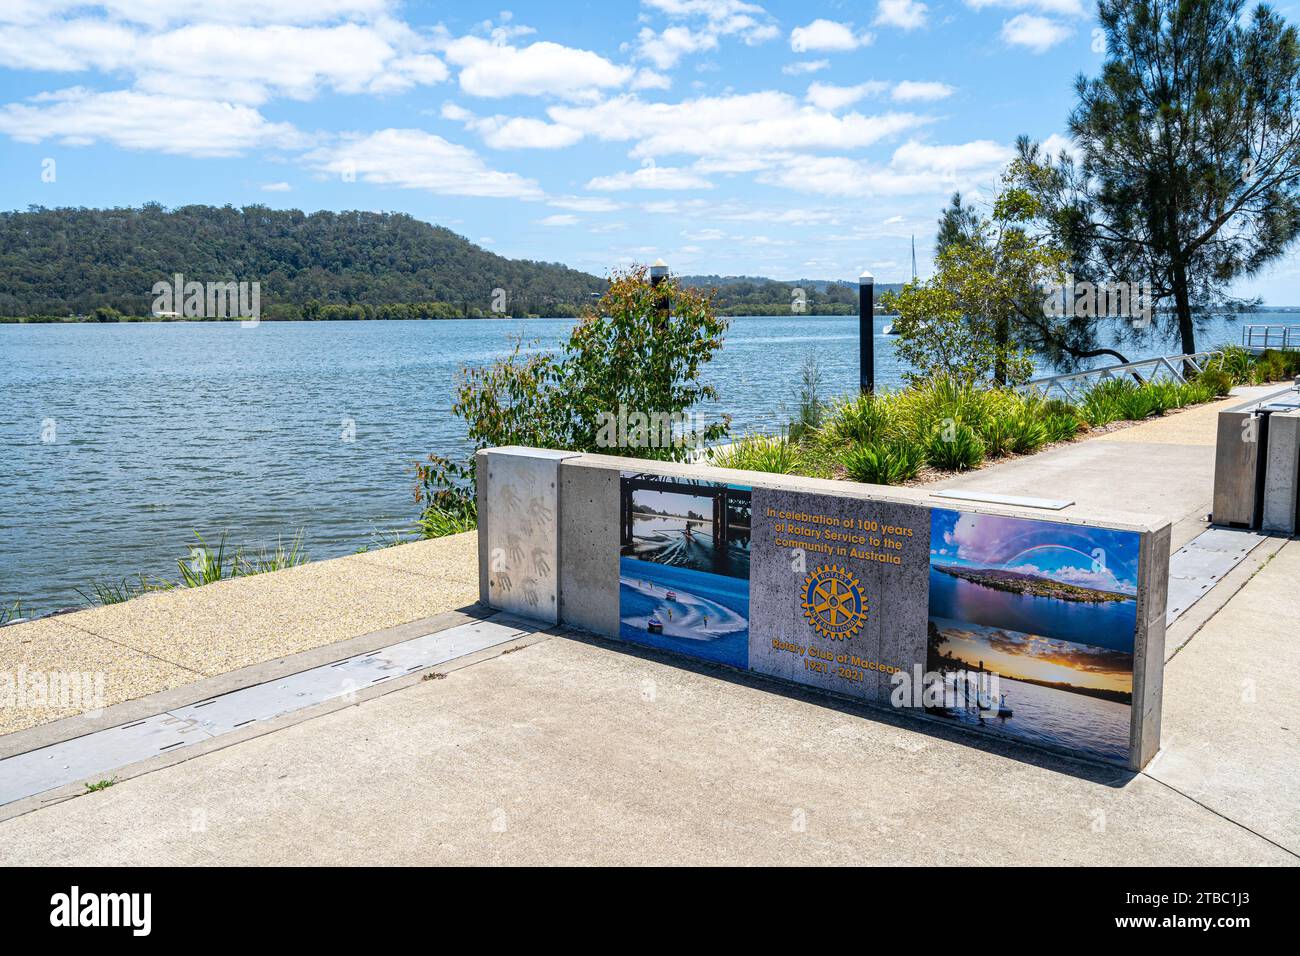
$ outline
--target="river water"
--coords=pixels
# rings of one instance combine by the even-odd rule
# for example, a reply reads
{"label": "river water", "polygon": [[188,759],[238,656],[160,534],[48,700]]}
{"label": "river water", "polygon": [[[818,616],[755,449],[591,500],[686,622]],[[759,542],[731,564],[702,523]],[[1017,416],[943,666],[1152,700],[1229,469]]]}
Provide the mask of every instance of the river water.
{"label": "river water", "polygon": [[[232,544],[264,548],[303,529],[312,559],[338,556],[378,542],[376,535],[408,527],[416,514],[411,495],[413,464],[431,452],[465,452],[464,426],[449,413],[458,368],[491,361],[519,335],[545,349],[559,343],[572,320],[454,320],[401,322],[262,323],[251,329],[232,323],[0,325],[0,602],[39,612],[82,603],[77,588],[142,572],[176,578],[176,559],[186,554],[198,530],[212,543],[228,530]],[[736,430],[778,427],[795,409],[801,364],[811,353],[822,367],[824,397],[850,393],[857,387],[857,317],[784,316],[735,318],[707,378],[721,393],[717,408],[732,413]],[[896,384],[902,376],[891,338],[879,334],[887,319],[876,319],[877,383]],[[1234,322],[1203,333],[1206,344],[1241,339]],[[1250,321],[1295,322],[1300,316],[1273,314]],[[1143,355],[1178,350],[1155,342]]]}

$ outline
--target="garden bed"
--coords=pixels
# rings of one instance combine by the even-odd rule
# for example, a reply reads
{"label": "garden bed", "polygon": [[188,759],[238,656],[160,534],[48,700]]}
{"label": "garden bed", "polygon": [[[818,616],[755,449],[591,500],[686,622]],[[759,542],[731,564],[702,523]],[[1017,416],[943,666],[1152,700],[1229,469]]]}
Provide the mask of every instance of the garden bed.
{"label": "garden bed", "polygon": [[1234,385],[1282,381],[1300,372],[1300,354],[1269,352],[1257,357],[1241,349],[1227,348],[1224,357],[1190,381],[1137,382],[1117,379],[1101,381],[1075,402],[1024,394],[1020,391],[943,378],[922,382],[900,390],[852,397],[816,406],[803,423],[780,436],[749,434],[707,456],[709,463],[722,467],[891,485],[921,485],[1106,433],[1121,430],[1182,409],[1208,403],[1226,396]]}

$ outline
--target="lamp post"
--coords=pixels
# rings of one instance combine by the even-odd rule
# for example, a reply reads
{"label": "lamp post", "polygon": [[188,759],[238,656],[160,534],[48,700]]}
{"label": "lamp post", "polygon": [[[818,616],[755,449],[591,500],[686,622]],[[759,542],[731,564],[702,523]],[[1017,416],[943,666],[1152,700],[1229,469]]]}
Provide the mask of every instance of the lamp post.
{"label": "lamp post", "polygon": [[859,277],[859,298],[860,372],[860,389],[865,394],[874,392],[874,279],[869,271],[864,270]]}

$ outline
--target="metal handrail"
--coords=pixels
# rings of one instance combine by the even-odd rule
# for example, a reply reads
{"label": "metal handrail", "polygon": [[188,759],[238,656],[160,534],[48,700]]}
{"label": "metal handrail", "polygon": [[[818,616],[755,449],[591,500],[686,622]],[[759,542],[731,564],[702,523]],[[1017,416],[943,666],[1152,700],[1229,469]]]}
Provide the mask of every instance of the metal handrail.
{"label": "metal handrail", "polygon": [[1223,354],[1219,349],[1201,352],[1170,356],[1165,356],[1036,379],[1019,386],[1021,390],[1029,391],[1046,398],[1053,389],[1058,389],[1071,402],[1079,401],[1073,390],[1086,384],[1094,378],[1100,381],[1121,377],[1131,377],[1142,383],[1156,381],[1161,375],[1182,385],[1186,380],[1180,369],[1190,366],[1198,373],[1203,371],[1211,360]]}
{"label": "metal handrail", "polygon": [[[1249,324],[1242,327],[1242,346],[1252,349],[1263,349],[1276,348],[1284,350],[1300,349],[1300,325],[1290,324]],[[1274,333],[1278,333],[1278,344],[1273,344]],[[1257,339],[1262,336],[1263,342],[1258,344]]]}

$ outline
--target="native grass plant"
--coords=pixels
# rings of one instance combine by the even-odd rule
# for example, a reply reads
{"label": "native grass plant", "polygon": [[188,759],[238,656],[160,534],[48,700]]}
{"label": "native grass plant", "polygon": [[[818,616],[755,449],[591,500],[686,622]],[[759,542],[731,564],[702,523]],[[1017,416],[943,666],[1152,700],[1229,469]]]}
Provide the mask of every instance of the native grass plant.
{"label": "native grass plant", "polygon": [[713,452],[710,456],[710,464],[723,468],[784,474],[803,473],[804,453],[800,445],[785,435],[771,436],[760,434],[749,434],[732,443]]}
{"label": "native grass plant", "polygon": [[806,430],[797,442],[789,436],[747,435],[713,457],[713,463],[723,467],[840,478],[877,484],[897,484],[913,481],[925,468],[956,473],[979,468],[989,460],[1034,453],[1049,445],[1071,441],[1091,428],[1117,421],[1140,420],[1190,405],[1213,400],[1218,392],[1212,376],[1206,374],[1189,382],[1168,381],[1140,383],[1115,378],[1090,388],[1079,403],[947,376],[932,377],[896,391],[884,390],[834,401],[825,408],[820,426]]}
{"label": "native grass plant", "polygon": [[1090,426],[1099,427],[1118,421],[1138,421],[1191,405],[1210,401],[1218,395],[1214,383],[1196,379],[1183,383],[1173,381],[1143,382],[1111,378],[1096,384],[1086,392],[1080,404],[1080,410]]}
{"label": "native grass plant", "polygon": [[177,563],[181,577],[178,584],[185,587],[196,587],[220,581],[290,568],[306,563],[309,559],[304,546],[304,532],[299,530],[286,548],[280,538],[272,551],[263,550],[249,555],[240,547],[231,552],[227,547],[228,532],[223,532],[216,549],[210,548],[200,533],[194,532],[200,547],[192,548],[188,557],[179,559]]}
{"label": "native grass plant", "polygon": [[[729,321],[716,315],[711,296],[679,285],[671,276],[653,285],[644,266],[612,274],[606,293],[578,322],[556,352],[536,351],[517,341],[512,352],[489,365],[462,369],[452,412],[466,422],[469,441],[474,449],[520,445],[675,461],[687,460],[697,448],[717,442],[728,434],[729,418],[706,423],[691,411],[719,397],[701,376],[719,348]],[[418,526],[427,537],[473,528],[476,521],[473,458],[460,462],[435,454],[416,470],[415,498],[422,511]]]}
{"label": "native grass plant", "polygon": [[1220,372],[1229,376],[1234,385],[1250,384],[1252,382],[1255,357],[1251,351],[1243,346],[1227,344],[1219,347],[1218,350],[1221,354],[1210,361],[1207,365],[1207,371]]}
{"label": "native grass plant", "polygon": [[23,619],[23,614],[21,601],[16,601],[11,605],[0,605],[0,626]]}
{"label": "native grass plant", "polygon": [[1195,381],[1205,387],[1216,397],[1225,397],[1229,395],[1234,385],[1233,377],[1226,371],[1220,368],[1207,368],[1195,377]]}
{"label": "native grass plant", "polygon": [[151,579],[141,572],[135,577],[128,576],[116,582],[91,581],[88,593],[79,588],[74,589],[88,606],[102,606],[122,603],[144,594],[170,589],[175,586],[172,582]]}
{"label": "native grass plant", "polygon": [[1267,349],[1256,357],[1252,378],[1252,384],[1265,384],[1294,379],[1300,372],[1300,352]]}
{"label": "native grass plant", "polygon": [[1300,352],[1266,349],[1257,355],[1247,348],[1237,345],[1221,345],[1216,348],[1221,354],[1210,361],[1197,379],[1205,381],[1207,374],[1217,389],[1222,383],[1218,376],[1225,375],[1230,379],[1232,385],[1258,385],[1291,380],[1300,374]]}
{"label": "native grass plant", "polygon": [[900,484],[915,478],[925,462],[925,449],[916,443],[898,439],[889,439],[880,441],[854,444],[843,453],[842,462],[846,475],[853,481],[883,485]]}
{"label": "native grass plant", "polygon": [[304,546],[305,533],[300,529],[287,545],[279,537],[273,549],[247,553],[242,547],[232,550],[228,548],[228,532],[223,532],[215,548],[210,547],[200,533],[194,532],[199,545],[191,549],[188,555],[177,560],[179,580],[154,579],[142,574],[115,582],[92,581],[88,591],[75,589],[88,606],[102,606],[122,603],[143,595],[182,587],[191,588],[230,579],[286,569],[308,563],[309,556]]}
{"label": "native grass plant", "polygon": [[823,373],[815,354],[809,353],[805,358],[801,367],[801,376],[800,385],[797,395],[797,414],[789,429],[790,438],[797,441],[814,432],[821,425],[826,409],[825,403],[820,399],[820,393],[824,383]]}

